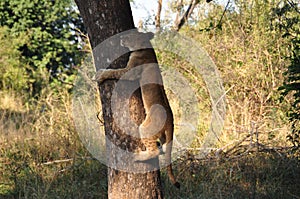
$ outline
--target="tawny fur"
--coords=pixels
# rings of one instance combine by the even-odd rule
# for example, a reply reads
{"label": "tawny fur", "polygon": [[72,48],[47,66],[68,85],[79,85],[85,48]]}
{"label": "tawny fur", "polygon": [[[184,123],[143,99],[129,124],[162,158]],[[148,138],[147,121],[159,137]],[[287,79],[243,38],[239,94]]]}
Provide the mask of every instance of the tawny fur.
{"label": "tawny fur", "polygon": [[138,79],[141,87],[142,98],[146,114],[146,118],[140,126],[139,130],[142,141],[146,148],[146,151],[141,151],[135,155],[135,161],[145,161],[157,157],[161,152],[157,145],[157,140],[159,140],[165,153],[168,166],[168,175],[172,183],[179,188],[179,184],[176,180],[172,171],[171,158],[172,144],[174,128],[172,111],[165,93],[163,85],[162,78],[155,54],[153,48],[148,48],[151,47],[150,39],[154,38],[152,33],[141,33],[136,31],[133,33],[121,37],[121,45],[128,48],[132,51],[126,68],[120,69],[106,69],[98,71],[95,79],[100,83],[107,79],[120,79],[125,73],[134,68],[135,73],[126,79],[129,80],[133,80]]}

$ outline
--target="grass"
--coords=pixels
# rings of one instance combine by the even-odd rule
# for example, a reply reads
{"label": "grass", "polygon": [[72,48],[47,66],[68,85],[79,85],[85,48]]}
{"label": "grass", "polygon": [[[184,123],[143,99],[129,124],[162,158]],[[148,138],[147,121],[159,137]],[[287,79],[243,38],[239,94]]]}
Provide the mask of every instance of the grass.
{"label": "grass", "polygon": [[0,127],[1,131],[0,144],[0,198],[102,198],[106,197],[107,184],[106,169],[103,165],[89,157],[91,156],[82,145],[76,133],[74,125],[70,113],[64,109],[70,107],[70,102],[69,95],[65,93],[55,94],[50,92],[35,104],[35,109],[26,110],[25,106],[20,106],[23,112],[17,112],[14,108],[15,95],[6,94],[12,100],[3,101],[0,111]]}
{"label": "grass", "polygon": [[183,189],[178,192],[169,191],[167,197],[168,198],[230,198],[234,199],[241,198],[241,199],[248,198],[299,198],[300,194],[299,190],[300,186],[300,167],[299,160],[291,157],[287,157],[285,152],[280,153],[274,152],[255,152],[246,154],[238,158],[224,157],[209,159],[209,158],[199,160],[192,158],[188,160],[180,161],[177,166],[180,172],[179,179],[182,179],[183,185]]}
{"label": "grass", "polygon": [[[0,110],[0,127],[1,131],[0,144],[0,199],[27,198],[107,198],[107,168],[96,160],[95,161],[82,145],[77,134],[69,111],[70,107],[70,95],[63,92],[59,94],[49,93],[35,104],[35,109],[27,109],[25,105],[18,104],[22,111],[18,112],[13,103],[16,96],[6,93],[6,98],[10,97],[6,104],[2,103]],[[250,145],[250,139],[248,138],[234,146],[228,145],[221,150],[212,152],[205,157],[201,157],[193,150],[188,152],[174,163],[175,173],[181,184],[181,189],[177,190],[170,184],[164,170],[162,174],[165,198],[229,198],[300,198],[300,160],[290,152],[288,148],[261,147],[257,149],[254,145]]]}
{"label": "grass", "polygon": [[[289,130],[287,114],[289,103],[288,97],[281,103],[278,87],[282,85],[283,79],[282,73],[284,64],[283,55],[281,51],[282,40],[271,34],[263,34],[258,30],[249,32],[245,43],[244,32],[228,23],[224,28],[224,34],[201,34],[196,30],[188,30],[186,35],[200,42],[212,57],[220,71],[226,91],[227,114],[223,133],[216,148],[204,157],[197,153],[209,126],[211,107],[208,92],[202,79],[189,70],[189,64],[170,53],[158,52],[159,63],[167,67],[175,66],[187,78],[195,92],[196,97],[199,102],[200,118],[200,125],[196,141],[192,143],[191,147],[173,165],[177,179],[182,184],[179,191],[171,185],[165,171],[161,171],[165,198],[203,199],[260,198],[296,199],[300,198],[300,167],[299,154],[293,153],[286,140]],[[40,98],[27,103],[22,94],[0,91],[0,199],[25,198],[71,198],[107,198],[107,168],[96,160],[92,159],[90,154],[82,144],[76,131],[71,110],[72,95],[63,89],[54,91],[47,87]],[[167,89],[175,118],[182,116],[176,95]],[[267,52],[275,52],[271,57]]]}
{"label": "grass", "polygon": [[[181,184],[181,191],[171,185],[164,169],[162,174],[165,198],[204,199],[257,198],[300,199],[300,155],[293,152],[287,142],[286,137],[290,132],[287,115],[292,99],[287,95],[283,100],[278,89],[284,83],[284,72],[289,64],[285,58],[291,52],[287,45],[290,41],[282,36],[282,32],[270,27],[270,22],[274,21],[269,12],[272,7],[265,5],[264,9],[252,9],[256,4],[251,3],[251,8],[241,7],[242,15],[238,15],[228,12],[223,19],[222,30],[214,28],[209,31],[198,31],[211,26],[212,19],[206,16],[196,24],[192,26],[185,26],[180,32],[199,43],[209,54],[220,72],[226,92],[227,114],[223,133],[218,146],[205,156],[199,156],[198,149],[209,126],[211,107],[209,96],[206,86],[199,75],[189,68],[188,61],[176,56],[169,52],[163,52],[157,51],[160,64],[171,70],[175,67],[181,72],[191,85],[195,92],[201,110],[199,131],[196,140],[186,152],[173,165],[178,180]],[[90,154],[82,144],[76,131],[71,112],[72,108],[71,103],[72,95],[63,89],[54,91],[45,87],[39,100],[32,99],[29,103],[24,94],[5,91],[0,91],[0,199],[26,198],[71,198],[107,198],[107,168],[92,158]],[[178,109],[179,105],[174,93],[170,101],[176,118],[183,114]],[[8,76],[4,85],[11,85],[13,76]],[[8,53],[13,57],[19,57],[13,53]],[[218,16],[222,12],[216,11]]]}

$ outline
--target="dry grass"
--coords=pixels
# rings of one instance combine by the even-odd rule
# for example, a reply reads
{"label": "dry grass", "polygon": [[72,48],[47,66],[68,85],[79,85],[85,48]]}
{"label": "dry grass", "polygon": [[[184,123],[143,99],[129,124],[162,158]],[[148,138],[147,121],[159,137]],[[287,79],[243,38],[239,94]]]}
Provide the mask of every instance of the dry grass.
{"label": "dry grass", "polygon": [[288,157],[285,152],[272,151],[264,152],[259,152],[249,151],[249,152],[237,158],[222,156],[211,155],[205,159],[190,158],[186,158],[178,162],[177,168],[179,171],[180,178],[183,183],[183,188],[179,191],[174,190],[171,186],[167,188],[168,192],[167,198],[222,198],[242,199],[247,198],[299,198],[300,170],[299,160],[292,157]]}
{"label": "dry grass", "polygon": [[[107,184],[106,167],[95,160],[91,156],[81,143],[74,126],[71,111],[71,95],[64,90],[57,92],[48,92],[28,108],[17,95],[4,96],[7,103],[1,107],[0,120],[1,135],[0,140],[0,198],[106,198]],[[271,144],[266,132],[257,131],[258,127],[254,125],[243,131],[239,131],[239,137],[229,136],[225,138],[218,148],[205,156],[200,156],[196,149],[186,151],[185,155],[174,163],[174,169],[183,188],[179,191],[174,189],[168,181],[164,171],[163,176],[165,198],[279,198],[300,198],[300,191],[300,166],[299,159],[293,156],[289,148],[275,147]],[[277,139],[281,138],[277,135]]]}
{"label": "dry grass", "polygon": [[[189,36],[200,42],[213,58],[221,73],[227,93],[227,113],[224,132],[214,150],[204,156],[199,155],[201,141],[207,131],[210,120],[210,101],[208,93],[200,76],[190,76],[188,64],[178,58],[161,51],[159,55],[160,64],[170,67],[176,67],[190,80],[192,87],[195,91],[201,112],[201,122],[197,134],[197,139],[189,150],[185,151],[184,155],[174,163],[175,172],[183,188],[179,191],[171,187],[164,171],[163,176],[165,198],[219,198],[273,198],[300,198],[300,169],[299,156],[294,156],[286,140],[289,127],[285,114],[288,108],[288,101],[280,102],[277,89],[283,82],[282,72],[283,68],[282,52],[280,50],[281,41],[272,35],[265,35],[259,32],[248,35],[238,29],[233,29],[231,24],[227,24],[222,35],[217,33],[200,34],[196,31],[188,30]],[[71,94],[63,89],[56,91],[46,88],[41,98],[32,102],[25,102],[21,94],[0,91],[0,198],[107,198],[107,186],[106,167],[95,161],[81,143],[76,131],[72,117]],[[170,99],[177,119],[183,113],[178,110],[178,99]],[[169,97],[175,95],[168,91]],[[273,53],[272,57],[269,52]]]}
{"label": "dry grass", "polygon": [[15,107],[15,100],[10,96],[9,103],[3,105],[0,110],[0,128],[1,132],[0,143],[0,198],[91,198],[95,197],[100,198],[105,198],[106,188],[106,168],[98,162],[92,159],[89,154],[82,145],[76,133],[71,114],[71,102],[70,95],[66,92],[62,91],[58,93],[49,92],[38,101],[36,101],[34,107],[27,109],[23,103],[18,105],[19,109],[10,107]]}

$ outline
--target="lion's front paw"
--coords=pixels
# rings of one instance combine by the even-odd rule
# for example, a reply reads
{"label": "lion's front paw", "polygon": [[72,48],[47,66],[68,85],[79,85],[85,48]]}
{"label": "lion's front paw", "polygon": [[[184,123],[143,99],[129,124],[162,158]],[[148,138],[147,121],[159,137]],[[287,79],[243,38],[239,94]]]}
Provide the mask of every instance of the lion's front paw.
{"label": "lion's front paw", "polygon": [[99,69],[96,74],[94,79],[95,79],[96,82],[101,83],[107,78],[105,77],[106,71],[108,69]]}

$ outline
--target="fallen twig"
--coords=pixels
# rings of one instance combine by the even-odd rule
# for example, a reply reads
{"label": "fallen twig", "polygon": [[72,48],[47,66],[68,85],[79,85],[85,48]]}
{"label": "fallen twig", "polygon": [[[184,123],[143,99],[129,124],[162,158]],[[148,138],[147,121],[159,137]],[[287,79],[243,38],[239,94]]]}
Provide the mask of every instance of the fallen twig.
{"label": "fallen twig", "polygon": [[[39,164],[42,165],[47,165],[58,164],[72,162],[76,159],[79,159],[77,158],[69,158],[71,159],[56,160],[43,163]],[[85,161],[86,160],[93,160],[96,158],[88,157],[84,157],[82,158],[78,158]]]}

